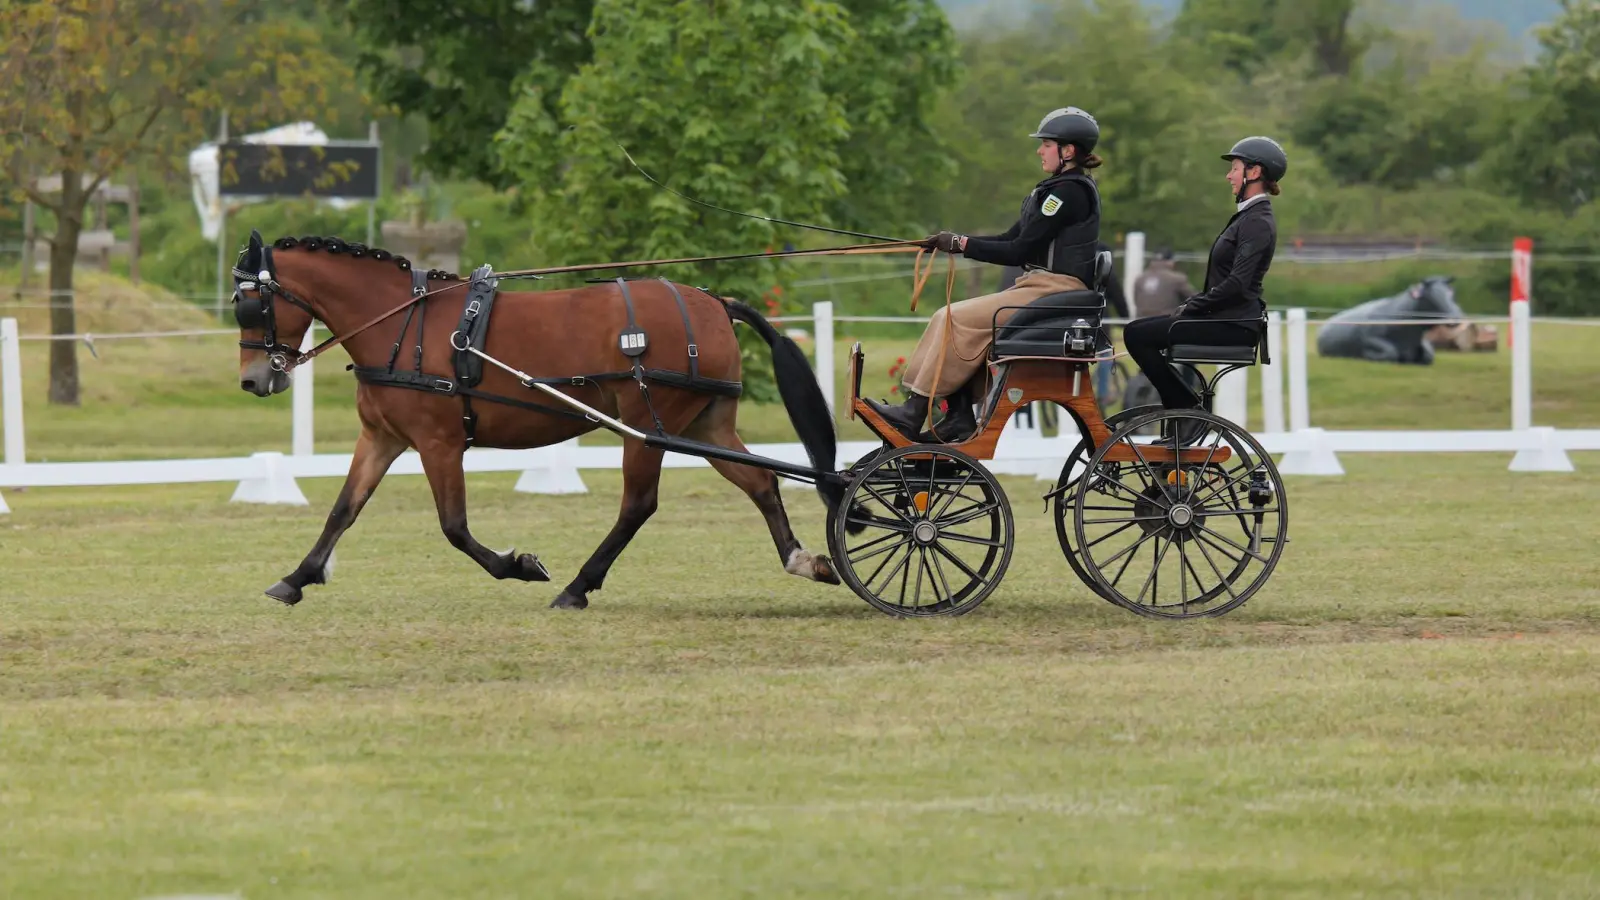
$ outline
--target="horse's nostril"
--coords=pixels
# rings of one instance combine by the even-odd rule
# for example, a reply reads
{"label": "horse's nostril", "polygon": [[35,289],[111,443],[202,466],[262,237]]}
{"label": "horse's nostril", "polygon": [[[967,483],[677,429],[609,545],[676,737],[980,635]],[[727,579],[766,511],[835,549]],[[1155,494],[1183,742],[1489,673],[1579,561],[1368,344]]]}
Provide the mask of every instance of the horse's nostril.
{"label": "horse's nostril", "polygon": [[254,391],[256,388],[256,381],[253,379],[242,379],[241,384],[242,389],[249,391]]}

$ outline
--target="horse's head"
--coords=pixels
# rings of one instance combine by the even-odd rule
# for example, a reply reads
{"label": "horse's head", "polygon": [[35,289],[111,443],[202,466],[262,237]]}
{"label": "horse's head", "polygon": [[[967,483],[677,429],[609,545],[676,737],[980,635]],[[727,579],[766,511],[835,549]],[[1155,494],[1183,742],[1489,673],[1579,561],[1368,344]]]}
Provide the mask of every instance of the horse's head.
{"label": "horse's head", "polygon": [[248,245],[240,253],[233,270],[235,288],[233,299],[235,318],[241,329],[240,388],[262,397],[283,392],[291,385],[287,361],[299,352],[299,347],[314,318],[311,306],[279,283],[270,247],[263,244],[260,234],[252,229]]}
{"label": "horse's head", "polygon": [[1413,289],[1413,295],[1417,302],[1417,311],[1431,317],[1451,319],[1461,318],[1465,315],[1456,302],[1453,286],[1454,276],[1431,276]]}

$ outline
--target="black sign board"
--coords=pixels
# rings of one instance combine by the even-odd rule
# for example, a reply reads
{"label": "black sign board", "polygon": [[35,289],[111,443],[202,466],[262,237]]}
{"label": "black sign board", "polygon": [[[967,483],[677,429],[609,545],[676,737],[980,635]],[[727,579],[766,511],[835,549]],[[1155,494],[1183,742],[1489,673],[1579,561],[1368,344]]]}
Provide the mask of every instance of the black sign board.
{"label": "black sign board", "polygon": [[222,196],[310,196],[347,199],[377,199],[379,191],[379,147],[374,144],[281,145],[273,144],[226,143],[219,150],[219,191]]}

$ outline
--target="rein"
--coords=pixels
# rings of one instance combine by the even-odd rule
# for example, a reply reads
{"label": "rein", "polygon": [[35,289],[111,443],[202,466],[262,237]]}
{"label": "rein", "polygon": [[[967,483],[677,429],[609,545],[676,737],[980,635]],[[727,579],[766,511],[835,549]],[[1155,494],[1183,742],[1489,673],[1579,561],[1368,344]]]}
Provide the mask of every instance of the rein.
{"label": "rein", "polygon": [[[537,278],[547,275],[643,266],[802,256],[879,254],[917,251],[914,273],[920,267],[923,254],[929,252],[922,241],[887,241],[878,243],[803,250],[620,262],[515,270],[492,274],[495,279]],[[471,281],[461,281],[435,290],[416,292],[405,302],[373,317],[345,334],[331,337],[305,352],[298,352],[292,347],[264,342],[241,342],[241,346],[264,349],[274,370],[288,372],[364,331],[430,297],[470,285]],[[317,317],[310,304],[283,287],[268,269],[254,275],[234,267],[233,271],[236,277],[248,280],[238,286],[239,290],[254,288],[261,294],[264,306],[270,306],[272,294],[277,295]],[[948,307],[954,280],[954,260],[952,256],[946,302]],[[916,310],[915,295],[911,307]],[[915,290],[920,293],[920,281]]]}

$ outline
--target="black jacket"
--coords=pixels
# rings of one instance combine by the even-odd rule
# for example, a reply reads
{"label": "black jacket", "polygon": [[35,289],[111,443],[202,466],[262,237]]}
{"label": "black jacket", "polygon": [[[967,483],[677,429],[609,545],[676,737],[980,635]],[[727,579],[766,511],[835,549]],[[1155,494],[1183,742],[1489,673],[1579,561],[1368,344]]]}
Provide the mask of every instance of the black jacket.
{"label": "black jacket", "polygon": [[1245,318],[1264,314],[1263,281],[1273,259],[1276,241],[1275,219],[1269,198],[1253,201],[1244,210],[1236,212],[1214,243],[1210,253],[1203,292],[1187,300],[1180,315],[1188,317],[1223,318]]}
{"label": "black jacket", "polygon": [[984,262],[1035,269],[1042,269],[1079,278],[1086,285],[1092,285],[1095,258],[1098,247],[1100,211],[1099,194],[1092,178],[1080,170],[1074,170],[1040,181],[1023,202],[1019,220],[1000,236],[968,236],[964,257]]}

